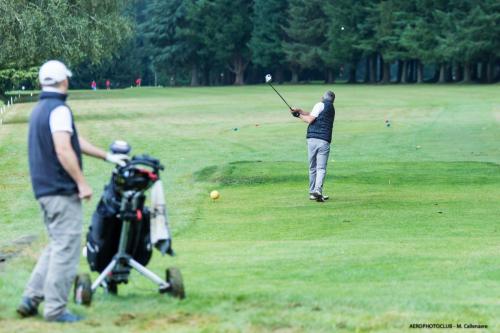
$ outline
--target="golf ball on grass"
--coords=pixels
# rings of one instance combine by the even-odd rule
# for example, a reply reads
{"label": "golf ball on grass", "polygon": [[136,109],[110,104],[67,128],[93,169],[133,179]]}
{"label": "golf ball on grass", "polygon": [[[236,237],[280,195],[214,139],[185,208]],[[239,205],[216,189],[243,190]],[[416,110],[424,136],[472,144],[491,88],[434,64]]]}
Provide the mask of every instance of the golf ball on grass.
{"label": "golf ball on grass", "polygon": [[210,196],[211,199],[216,200],[220,197],[220,193],[216,190],[212,190],[214,191],[211,191]]}

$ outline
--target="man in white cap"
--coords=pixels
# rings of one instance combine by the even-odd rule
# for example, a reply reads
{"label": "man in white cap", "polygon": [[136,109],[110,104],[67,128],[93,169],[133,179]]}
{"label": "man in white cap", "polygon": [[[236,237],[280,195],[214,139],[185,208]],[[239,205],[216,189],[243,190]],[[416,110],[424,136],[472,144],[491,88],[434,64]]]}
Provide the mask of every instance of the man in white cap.
{"label": "man in white cap", "polygon": [[328,196],[323,194],[323,187],[330,150],[330,146],[332,138],[333,127],[335,116],[335,109],[334,107],[335,95],[333,91],[326,91],[323,96],[321,102],[316,103],[311,112],[305,112],[304,110],[297,108],[290,110],[292,114],[309,124],[307,131],[307,139],[309,163],[309,192],[311,200],[315,200],[319,202],[323,202],[329,198]]}
{"label": "man in white cap", "polygon": [[61,61],[50,60],[41,66],[39,74],[39,78],[42,89],[39,102],[35,107],[30,117],[28,143],[30,172],[33,190],[43,212],[45,226],[48,232],[49,242],[40,257],[32,273],[17,311],[22,317],[35,316],[38,312],[38,305],[45,300],[44,314],[45,320],[60,322],[75,322],[83,319],[69,312],[66,307],[69,293],[79,263],[83,222],[81,199],[91,199],[92,190],[84,178],[82,170],[82,153],[124,166],[127,156],[108,153],[94,146],[82,137],[78,135],[70,108],[65,103],[67,96],[71,73]]}

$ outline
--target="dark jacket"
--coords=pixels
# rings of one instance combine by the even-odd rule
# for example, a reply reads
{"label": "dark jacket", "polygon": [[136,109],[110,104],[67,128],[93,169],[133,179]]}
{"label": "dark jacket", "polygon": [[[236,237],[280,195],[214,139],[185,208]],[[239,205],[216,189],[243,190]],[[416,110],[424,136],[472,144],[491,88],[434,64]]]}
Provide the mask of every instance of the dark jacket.
{"label": "dark jacket", "polygon": [[307,138],[314,138],[324,140],[331,143],[332,137],[333,126],[335,115],[335,110],[332,101],[323,101],[324,109],[318,116],[315,121],[309,124],[307,132]]}
{"label": "dark jacket", "polygon": [[[29,124],[28,147],[29,162],[30,172],[33,190],[36,198],[52,195],[71,195],[79,192],[76,184],[60,163],[56,153],[49,122],[51,112],[56,108],[60,106],[65,105],[66,95],[54,92],[42,92],[38,103],[35,107],[31,115]],[[82,167],[81,149],[79,144],[77,130],[72,123],[73,133],[71,137],[71,144],[75,152],[79,162],[80,167]]]}

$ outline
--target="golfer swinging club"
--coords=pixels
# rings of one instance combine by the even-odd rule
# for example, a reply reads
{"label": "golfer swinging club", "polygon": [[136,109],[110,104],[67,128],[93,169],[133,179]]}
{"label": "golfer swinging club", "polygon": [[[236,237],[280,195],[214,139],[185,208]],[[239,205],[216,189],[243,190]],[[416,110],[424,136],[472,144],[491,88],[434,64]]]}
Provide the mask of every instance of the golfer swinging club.
{"label": "golfer swinging club", "polygon": [[31,115],[29,125],[28,147],[30,172],[33,190],[42,210],[49,239],[49,243],[43,251],[32,273],[17,311],[23,317],[33,316],[37,314],[39,304],[45,300],[44,314],[45,320],[60,322],[76,322],[82,318],[69,312],[66,308],[69,292],[75,277],[80,257],[82,225],[82,199],[90,200],[93,192],[82,174],[82,153],[124,166],[127,155],[111,154],[94,146],[82,137],[78,135],[70,108],[65,103],[67,96],[69,84],[68,78],[73,76],[63,63],[53,60],[42,65],[39,72],[39,78],[42,88],[40,98]]}
{"label": "golfer swinging club", "polygon": [[319,202],[323,202],[329,198],[328,196],[323,194],[323,187],[329,155],[335,114],[335,110],[333,105],[335,98],[335,94],[331,91],[327,91],[323,96],[322,101],[316,104],[310,113],[298,108],[294,108],[290,110],[293,116],[297,117],[309,124],[307,132],[307,138],[309,165],[309,187],[310,199],[315,200]]}

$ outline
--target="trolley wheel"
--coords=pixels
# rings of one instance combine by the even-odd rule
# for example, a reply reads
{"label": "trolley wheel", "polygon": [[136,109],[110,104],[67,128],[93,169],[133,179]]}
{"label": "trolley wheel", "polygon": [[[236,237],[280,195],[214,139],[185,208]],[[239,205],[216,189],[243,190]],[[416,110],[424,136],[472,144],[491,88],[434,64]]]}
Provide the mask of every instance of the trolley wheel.
{"label": "trolley wheel", "polygon": [[89,274],[80,274],[75,278],[74,287],[74,303],[89,306],[91,305],[92,299],[91,279]]}
{"label": "trolley wheel", "polygon": [[166,293],[168,293],[173,297],[179,298],[180,299],[184,299],[185,297],[185,292],[183,283],[183,279],[181,273],[179,269],[175,267],[171,267],[166,269],[166,280],[169,284],[170,286]]}

